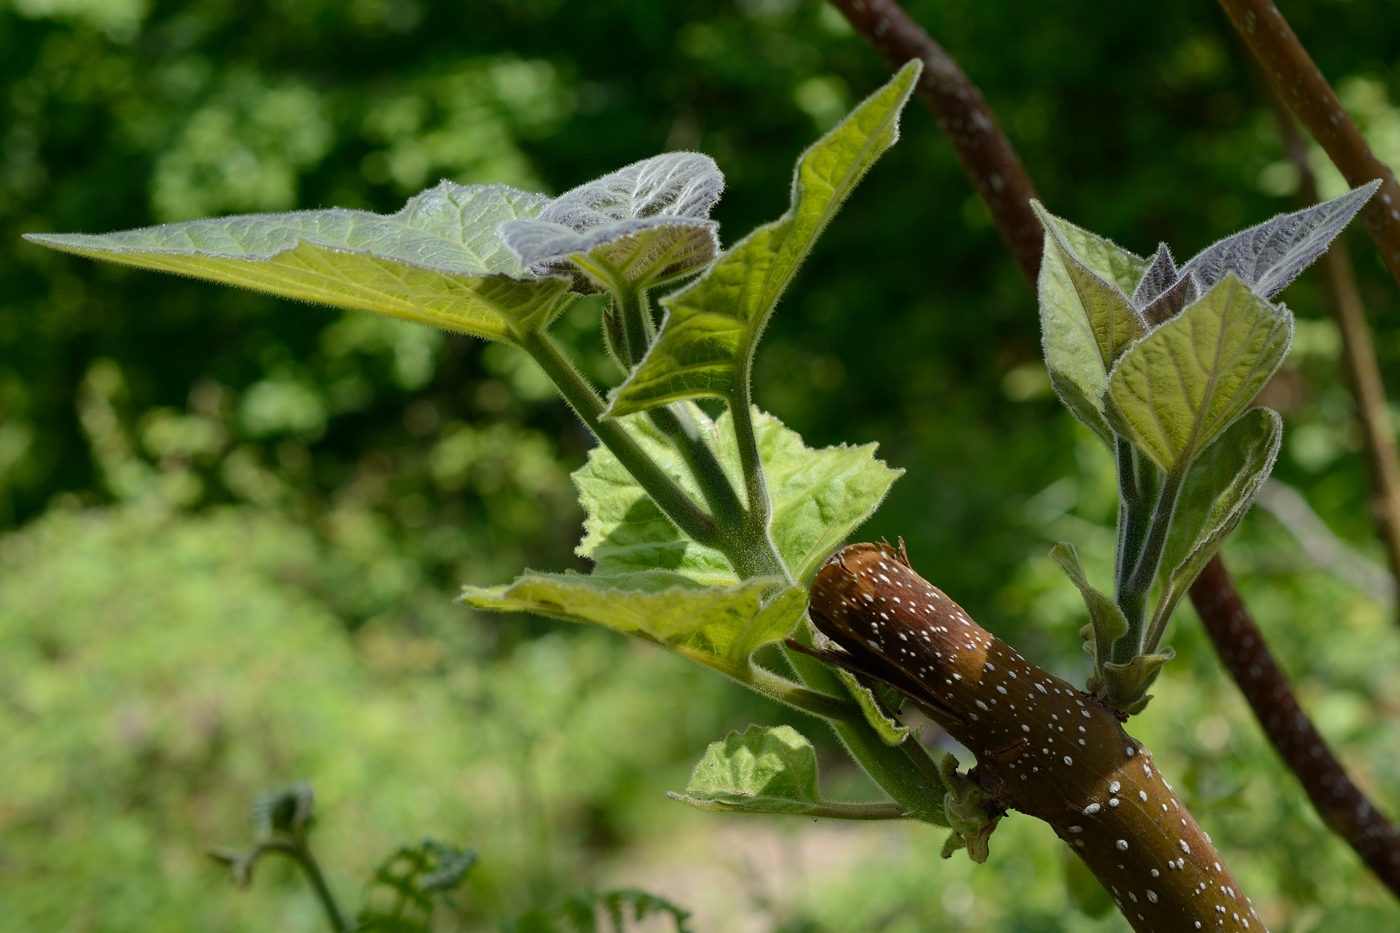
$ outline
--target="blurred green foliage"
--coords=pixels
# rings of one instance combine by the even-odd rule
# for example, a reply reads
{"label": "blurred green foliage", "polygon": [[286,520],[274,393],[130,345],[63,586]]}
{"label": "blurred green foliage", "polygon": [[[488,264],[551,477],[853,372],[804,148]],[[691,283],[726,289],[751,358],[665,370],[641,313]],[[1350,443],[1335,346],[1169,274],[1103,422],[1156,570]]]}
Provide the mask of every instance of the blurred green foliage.
{"label": "blurred green foliage", "polygon": [[[709,152],[729,177],[717,214],[726,243],[783,211],[793,156],[887,74],[839,18],[814,0],[637,0],[566,4],[555,0],[273,0],[9,0],[0,4],[0,522],[0,836],[0,928],[316,930],[316,905],[276,866],[250,894],[232,892],[201,849],[241,836],[245,802],[257,791],[306,777],[322,796],[319,845],[333,879],[368,878],[374,858],[428,832],[482,853],[460,901],[464,926],[481,929],[589,886],[643,887],[695,910],[697,930],[1118,930],[1069,907],[1058,844],[1043,827],[1012,817],[998,829],[986,867],[936,859],[943,834],[915,827],[846,827],[704,815],[667,802],[708,742],[750,722],[793,721],[814,740],[825,733],[657,650],[544,622],[475,615],[448,602],[458,583],[503,583],[524,567],[570,569],[580,514],[567,480],[588,444],[539,373],[512,351],[419,328],[76,260],[19,243],[21,231],[104,231],[209,214],[338,205],[388,211],[438,177],[560,190],[667,147]],[[757,363],[756,399],[815,444],[880,441],[885,460],[909,471],[862,536],[904,535],[917,566],[989,626],[1060,673],[1083,681],[1082,604],[1045,555],[1050,540],[1074,540],[1093,579],[1107,581],[1113,545],[1111,464],[1052,398],[1041,366],[1034,303],[930,118],[911,108],[900,141],[838,217],[775,316]],[[1164,239],[1186,252],[1289,206],[1296,183],[1240,50],[1215,6],[912,0],[907,6],[983,86],[1052,210],[1144,254]],[[1320,823],[1270,753],[1187,612],[1168,635],[1179,651],[1138,726],[1276,930],[1359,929],[1394,923],[1394,906]],[[1307,565],[1297,544],[1267,515],[1255,514],[1227,550],[1254,609],[1325,732],[1390,812],[1400,811],[1394,612]],[[1375,557],[1358,434],[1316,277],[1308,274],[1284,296],[1301,318],[1298,342],[1267,402],[1287,416],[1278,470],[1347,542]],[[1400,162],[1400,32],[1394,0],[1299,0],[1287,14],[1385,157]],[[1389,384],[1400,385],[1400,298],[1357,230],[1358,269]],[[605,372],[596,298],[576,303],[557,330],[595,372]],[[822,764],[851,800],[866,786]]]}

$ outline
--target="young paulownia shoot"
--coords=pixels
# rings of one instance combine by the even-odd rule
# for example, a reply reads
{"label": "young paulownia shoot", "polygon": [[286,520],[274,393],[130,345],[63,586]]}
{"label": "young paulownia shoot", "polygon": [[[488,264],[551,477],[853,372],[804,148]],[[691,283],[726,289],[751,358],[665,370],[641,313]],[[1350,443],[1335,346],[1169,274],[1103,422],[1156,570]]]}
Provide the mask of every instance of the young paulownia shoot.
{"label": "young paulownia shoot", "polygon": [[[1262,928],[1214,849],[1120,721],[1146,703],[1146,689],[1170,652],[1158,652],[1162,629],[1186,586],[1247,508],[1278,447],[1278,416],[1248,406],[1288,349],[1291,317],[1269,299],[1321,251],[1365,200],[1367,189],[1222,241],[1178,269],[1165,249],[1151,262],[1042,212],[1047,232],[1041,299],[1047,362],[1060,396],[1118,458],[1122,496],[1117,583],[1112,599],[1091,588],[1067,545],[1056,554],[1086,596],[1095,669],[1088,694],[1047,674],[989,634],[888,547],[856,544],[827,559],[878,506],[899,473],[874,457],[874,446],[813,449],[750,399],[756,345],[787,286],[847,196],[898,136],[898,120],[922,68],[912,61],[797,159],[788,211],[722,250],[710,209],[724,188],[718,165],[700,153],[669,153],[636,163],[553,198],[496,185],[438,184],[393,214],[325,210],[211,219],[102,235],[41,235],[28,239],[70,253],[391,316],[515,346],[535,361],[599,443],[573,477],[587,518],[577,553],[593,562],[590,574],[527,572],[510,585],[465,588],[461,601],[480,609],[538,614],[608,628],[653,642],[829,723],[844,748],[890,799],[873,802],[833,801],[822,796],[812,744],[792,727],[753,727],[710,746],[680,800],[701,808],[862,820],[913,819],[954,829],[949,843],[984,861],[996,821],[1011,807],[1048,821],[1100,879],[1136,930]],[[548,330],[578,295],[600,292],[610,298],[600,336],[622,376],[605,394],[581,374]],[[963,775],[950,758],[938,764],[882,702],[877,681],[903,692],[979,756],[978,767]],[[756,662],[757,649],[776,643],[780,670]],[[713,420],[695,402],[718,399],[725,413]]]}

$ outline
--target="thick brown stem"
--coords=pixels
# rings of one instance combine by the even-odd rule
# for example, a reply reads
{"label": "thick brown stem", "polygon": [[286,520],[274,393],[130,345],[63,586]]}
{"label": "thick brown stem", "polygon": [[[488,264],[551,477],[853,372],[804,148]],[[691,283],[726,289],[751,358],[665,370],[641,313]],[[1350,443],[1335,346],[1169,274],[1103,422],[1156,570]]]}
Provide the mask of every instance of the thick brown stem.
{"label": "thick brown stem", "polygon": [[[1389,557],[1392,576],[1400,582],[1400,459],[1381,374],[1345,237],[1338,237],[1318,264],[1328,292],[1330,309],[1342,336],[1344,368],[1354,396],[1358,417],[1362,425],[1372,487],[1372,510]],[[1320,201],[1315,177],[1308,163],[1306,144],[1280,97],[1269,91],[1288,156],[1300,176],[1299,199],[1305,207]]]}
{"label": "thick brown stem", "polygon": [[977,624],[954,602],[912,570],[902,554],[885,545],[856,544],[831,557],[814,581],[809,612],[816,627],[839,646],[826,651],[829,660],[883,681],[908,696],[955,738],[979,757],[971,776],[993,799],[991,815],[1013,808],[1049,823],[1109,891],[1125,917],[1139,933],[1192,930],[1265,930],[1244,894],[1205,833],[1153,765],[1151,753],[1123,730],[1116,711],[1035,665]]}
{"label": "thick brown stem", "polygon": [[915,57],[923,61],[924,69],[916,92],[952,144],[968,176],[989,209],[997,229],[1019,267],[1034,288],[1043,246],[1043,231],[1028,202],[1037,196],[1022,163],[976,85],[969,80],[955,60],[892,0],[830,0],[858,32],[894,71]]}
{"label": "thick brown stem", "polygon": [[1285,676],[1263,640],[1219,559],[1212,560],[1191,588],[1192,600],[1219,655],[1230,669],[1245,672],[1236,681],[1278,753],[1297,776],[1324,822],[1348,843],[1392,892],[1400,892],[1400,833],[1353,782],[1298,703]]}
{"label": "thick brown stem", "polygon": [[1379,178],[1383,185],[1360,214],[1396,281],[1400,284],[1400,187],[1392,170],[1377,158],[1330,86],[1272,0],[1219,0],[1220,5],[1266,74],[1271,84],[1309,133],[1320,144],[1352,188]]}
{"label": "thick brown stem", "polygon": [[[831,0],[857,31],[889,62],[901,65],[910,58],[933,54],[951,63],[952,72],[971,91],[959,94],[957,82],[935,98],[921,90],[921,97],[941,124],[998,126],[982,96],[945,52],[892,0]],[[1226,650],[1230,645],[1255,645],[1267,653],[1266,641],[1246,610],[1224,565],[1217,556],[1191,590],[1192,601],[1211,633],[1223,665],[1244,693],[1253,676],[1243,650]],[[1004,145],[1009,155],[998,160],[977,157],[977,150],[965,150],[950,132],[963,166],[980,193],[994,188],[990,177],[998,165],[1013,164],[1020,170],[1001,175],[1010,193],[1009,199],[1024,204],[1037,195],[1007,139],[997,130],[999,145]],[[1011,244],[1040,242],[1041,228],[1030,211],[992,210],[993,219],[1028,281],[1035,283],[1041,258],[1040,249],[1016,249]],[[1319,814],[1330,806],[1323,784],[1303,779],[1302,762],[1283,754],[1284,745],[1270,733],[1286,764],[1297,774]],[[1349,835],[1329,823],[1367,862],[1396,895],[1400,897],[1400,880],[1380,871],[1364,853],[1378,846],[1375,839]],[[1282,675],[1274,685],[1280,708],[1286,707],[1289,715],[1307,722],[1307,728],[1316,733]],[[1344,780],[1359,796],[1359,804],[1372,820],[1383,819],[1369,800],[1357,789],[1334,758],[1335,771],[1328,786]],[[1259,704],[1250,703],[1266,732],[1273,718],[1271,700],[1261,696]],[[1388,210],[1400,202],[1390,189],[1384,188],[1371,204],[1383,203]],[[1219,614],[1225,605],[1239,605],[1240,611],[1231,619]],[[1354,184],[1377,176],[1360,177]],[[1391,202],[1385,202],[1383,195],[1391,194]]]}

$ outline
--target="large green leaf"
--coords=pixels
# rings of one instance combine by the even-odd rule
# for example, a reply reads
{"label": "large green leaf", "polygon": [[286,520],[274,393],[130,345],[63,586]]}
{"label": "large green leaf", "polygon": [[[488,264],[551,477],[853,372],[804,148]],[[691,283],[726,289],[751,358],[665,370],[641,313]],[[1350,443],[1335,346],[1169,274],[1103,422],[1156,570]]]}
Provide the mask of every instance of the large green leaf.
{"label": "large green leaf", "polygon": [[[1126,348],[1145,333],[1146,327],[1128,297],[1134,292],[1115,283],[1139,274],[1140,258],[1051,215],[1037,201],[1032,203],[1046,231],[1046,257],[1053,253],[1058,262],[1047,262],[1039,282],[1039,298],[1047,357],[1079,354],[1086,333],[1092,339],[1103,371],[1109,369]],[[1063,348],[1055,347],[1062,337],[1070,344]],[[1096,272],[1089,262],[1105,272]]]}
{"label": "large green leaf", "polygon": [[1149,454],[1170,476],[1183,474],[1195,456],[1249,406],[1285,357],[1292,338],[1292,313],[1257,296],[1244,281],[1230,273],[1195,303],[1133,345],[1112,370],[1108,382],[1106,416],[1115,429]]}
{"label": "large green leaf", "polygon": [[332,209],[209,219],[100,235],[28,235],[31,241],[83,256],[199,278],[301,300],[372,311],[483,338],[510,341],[546,326],[569,300],[567,279],[534,277],[502,243],[495,229],[502,221],[538,215],[549,199],[501,185],[463,186],[446,181],[412,198],[399,212],[385,216],[357,210]]}
{"label": "large green leaf", "polygon": [[804,587],[789,587],[765,601],[762,594],[776,582],[771,579],[751,580],[733,587],[704,587],[683,576],[665,570],[614,576],[527,573],[511,584],[494,587],[465,587],[460,601],[476,608],[497,611],[530,612],[565,621],[596,625],[649,640],[747,683],[749,679],[749,657],[762,644],[781,640],[791,632],[802,616],[807,595]]}
{"label": "large green leaf", "polygon": [[[876,444],[810,449],[777,419],[754,408],[755,433],[772,503],[771,537],[794,580],[809,581],[827,555],[874,512],[900,473],[875,458]],[[586,512],[585,535],[576,552],[595,561],[595,573],[606,575],[663,568],[708,585],[731,585],[738,579],[722,554],[683,537],[606,448],[595,448],[573,477]],[[629,431],[675,481],[699,501],[699,493],[679,457],[656,428],[641,416],[630,416],[624,420]],[[692,412],[732,480],[739,486],[740,462],[729,413],[712,423],[695,407]]]}
{"label": "large green leaf", "polygon": [[1225,539],[1238,526],[1270,472],[1281,442],[1282,422],[1278,414],[1266,408],[1254,408],[1234,422],[1196,458],[1184,480],[1163,549],[1158,578],[1161,586],[1154,626],[1164,625],[1180,599]]}
{"label": "large green leaf", "polygon": [[700,397],[732,398],[735,386],[746,380],[754,349],[771,312],[814,243],[861,178],[898,137],[898,117],[921,71],[920,62],[910,61],[884,86],[798,158],[790,208],[779,220],[760,227],[718,258],[694,283],[662,301],[668,312],[658,339],[628,380],[614,392],[610,414],[617,417],[671,402]]}
{"label": "large green leaf", "polygon": [[595,287],[644,289],[690,273],[712,260],[718,251],[717,223],[708,219],[709,211],[723,190],[724,178],[712,158],[695,152],[672,152],[646,159],[572,189],[549,203],[536,218],[507,221],[499,226],[503,241],[526,265],[543,274],[573,265],[585,273]]}

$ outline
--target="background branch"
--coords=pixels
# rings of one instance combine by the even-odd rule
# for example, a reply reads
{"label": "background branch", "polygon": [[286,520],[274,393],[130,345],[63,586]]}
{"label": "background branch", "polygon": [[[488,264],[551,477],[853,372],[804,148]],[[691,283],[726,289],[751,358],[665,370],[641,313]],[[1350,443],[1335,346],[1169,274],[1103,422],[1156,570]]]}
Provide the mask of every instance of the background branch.
{"label": "background branch", "polygon": [[[1247,699],[1273,745],[1298,778],[1327,825],[1345,839],[1395,895],[1400,896],[1400,835],[1348,776],[1299,705],[1285,676],[1276,664],[1221,559],[1217,555],[1193,585],[1189,593],[1222,662]],[[1041,258],[1042,230],[1027,203],[1038,194],[982,95],[952,59],[894,0],[830,0],[863,39],[894,69],[915,56],[926,63],[917,93],[951,141],[968,176],[987,203],[999,232],[1028,282],[1035,286]],[[1342,169],[1353,186],[1384,174],[1388,180],[1363,214],[1385,252],[1373,223],[1390,238],[1400,238],[1400,225],[1375,217],[1377,205],[1400,206],[1395,179],[1371,153],[1347,118],[1376,173],[1356,176]],[[1221,0],[1222,6],[1273,6],[1265,3]],[[1390,265],[1400,279],[1400,244],[1391,247],[1396,262]],[[1337,809],[1343,801],[1349,808],[1350,818]]]}
{"label": "background branch", "polygon": [[[1400,460],[1380,369],[1345,237],[1339,236],[1319,261],[1319,270],[1325,283],[1330,308],[1342,337],[1343,367],[1354,397],[1358,417],[1362,425],[1372,490],[1371,508],[1389,557],[1392,576],[1400,581]],[[1302,207],[1321,201],[1315,177],[1307,160],[1307,145],[1281,97],[1271,88],[1268,93],[1287,153],[1299,176],[1299,202]]]}
{"label": "background branch", "polygon": [[1351,187],[1379,178],[1383,185],[1360,214],[1396,281],[1400,284],[1400,187],[1392,170],[1377,158],[1335,93],[1272,0],[1219,0],[1220,5],[1262,68],[1270,82],[1291,111],[1326,152]]}

